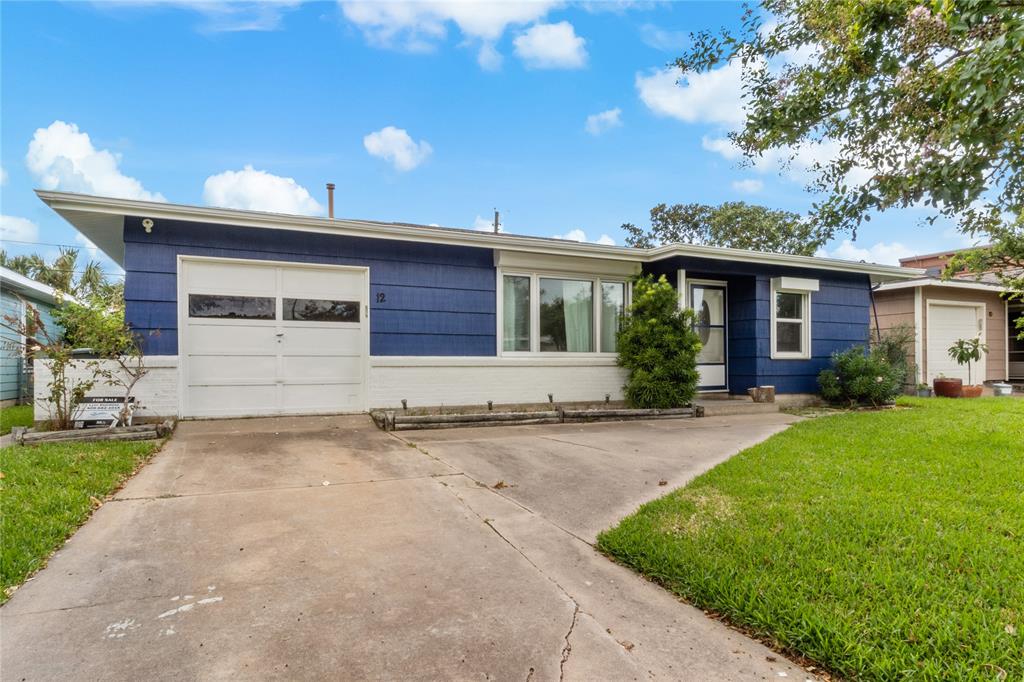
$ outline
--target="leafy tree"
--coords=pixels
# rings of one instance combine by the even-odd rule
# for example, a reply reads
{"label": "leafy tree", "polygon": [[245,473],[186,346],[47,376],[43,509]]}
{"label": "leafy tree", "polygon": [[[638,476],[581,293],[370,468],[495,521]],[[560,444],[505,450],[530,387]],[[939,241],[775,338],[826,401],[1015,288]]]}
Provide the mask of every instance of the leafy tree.
{"label": "leafy tree", "polygon": [[81,266],[78,250],[63,247],[49,264],[38,254],[10,256],[4,251],[0,251],[0,265],[76,298],[84,299],[99,296],[114,304],[123,298],[123,283],[110,280],[97,261],[90,261]]}
{"label": "leafy tree", "polygon": [[[83,398],[100,382],[123,390],[125,398],[130,397],[134,387],[148,372],[137,337],[125,323],[123,306],[112,306],[103,298],[96,296],[83,302],[62,301],[52,313],[62,331],[58,334],[43,324],[39,311],[32,303],[25,301],[26,316],[4,315],[0,320],[0,327],[14,332],[16,337],[3,340],[3,350],[34,356],[46,361],[49,374],[43,403],[49,414],[51,425],[58,429],[71,429]],[[73,351],[79,348],[91,348],[94,358],[78,359]],[[125,425],[133,409],[126,401],[120,413],[120,423]]]}
{"label": "leafy tree", "polygon": [[699,377],[696,367],[696,359],[701,347],[699,337],[693,329],[694,313],[689,309],[679,310],[676,292],[663,275],[657,279],[649,274],[635,280],[633,291],[633,301],[628,314],[624,318],[617,338],[618,364],[630,371],[625,389],[626,399],[630,405],[641,408],[674,408],[687,405],[696,393]]}
{"label": "leafy tree", "polygon": [[638,248],[649,248],[659,244],[680,243],[719,246],[771,252],[811,255],[827,241],[828,237],[823,235],[819,229],[796,213],[738,202],[729,202],[716,206],[697,203],[671,205],[659,204],[650,210],[651,227],[648,232],[630,223],[621,225],[627,234],[626,244]]}
{"label": "leafy tree", "polygon": [[[730,137],[750,160],[772,151],[792,158],[802,147],[823,143],[836,150],[829,160],[814,165],[812,188],[825,196],[810,214],[827,235],[855,231],[873,212],[924,204],[931,209],[928,221],[945,217],[969,235],[988,235],[994,248],[974,255],[972,263],[980,271],[1005,258],[1019,265],[1024,259],[1024,4],[1019,0],[762,0],[762,13],[747,9],[740,32],[695,33],[691,49],[675,62],[686,73],[707,71],[733,59],[741,65],[747,115],[744,126]],[[1010,286],[1024,292],[1024,272],[1017,270],[1003,275]]]}

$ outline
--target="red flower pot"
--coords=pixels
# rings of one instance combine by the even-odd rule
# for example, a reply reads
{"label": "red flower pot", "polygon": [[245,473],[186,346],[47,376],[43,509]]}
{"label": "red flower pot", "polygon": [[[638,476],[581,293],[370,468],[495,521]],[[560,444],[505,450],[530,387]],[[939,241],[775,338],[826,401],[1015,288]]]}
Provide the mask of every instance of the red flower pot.
{"label": "red flower pot", "polygon": [[983,391],[983,385],[963,385],[961,391],[961,397],[968,398],[977,398],[981,396]]}
{"label": "red flower pot", "polygon": [[939,397],[944,397],[953,398],[960,397],[963,387],[961,379],[955,378],[936,378],[933,382],[933,387],[935,395]]}

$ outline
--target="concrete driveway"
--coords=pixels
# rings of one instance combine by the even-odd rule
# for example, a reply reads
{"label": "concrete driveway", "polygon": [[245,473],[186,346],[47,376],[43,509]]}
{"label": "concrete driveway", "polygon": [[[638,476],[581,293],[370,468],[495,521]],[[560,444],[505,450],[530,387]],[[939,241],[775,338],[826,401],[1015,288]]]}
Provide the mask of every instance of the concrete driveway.
{"label": "concrete driveway", "polygon": [[285,418],[184,423],[163,451],[75,535],[41,573],[0,609],[2,679],[472,679],[476,680],[805,679],[804,671],[596,553],[591,545],[597,533],[633,508],[786,426],[792,418],[776,414],[688,420],[408,432],[400,438],[377,431],[366,417]]}

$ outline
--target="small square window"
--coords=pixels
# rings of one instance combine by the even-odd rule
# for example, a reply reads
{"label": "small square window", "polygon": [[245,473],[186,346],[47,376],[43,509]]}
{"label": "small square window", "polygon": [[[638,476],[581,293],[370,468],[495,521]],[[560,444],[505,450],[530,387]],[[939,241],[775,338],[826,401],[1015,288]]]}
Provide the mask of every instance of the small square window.
{"label": "small square window", "polygon": [[772,356],[781,359],[805,359],[809,357],[810,336],[809,332],[810,292],[796,291],[773,291],[772,322],[773,326],[772,347]]}

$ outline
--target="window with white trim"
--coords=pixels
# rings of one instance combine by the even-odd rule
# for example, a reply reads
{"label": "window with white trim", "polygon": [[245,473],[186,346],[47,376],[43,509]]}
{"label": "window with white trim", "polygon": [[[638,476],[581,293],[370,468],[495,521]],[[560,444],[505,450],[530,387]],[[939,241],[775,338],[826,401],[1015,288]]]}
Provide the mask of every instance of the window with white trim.
{"label": "window with white trim", "polygon": [[501,307],[499,326],[502,354],[616,353],[616,338],[627,301],[628,289],[626,281],[587,276],[540,273],[508,273],[502,273],[499,300]]}
{"label": "window with white trim", "polygon": [[771,341],[771,358],[776,359],[810,359],[811,336],[810,331],[811,289],[780,288],[773,282],[772,290]]}

